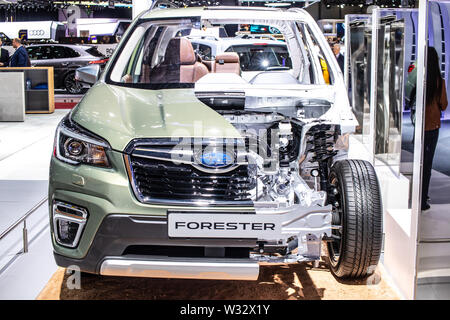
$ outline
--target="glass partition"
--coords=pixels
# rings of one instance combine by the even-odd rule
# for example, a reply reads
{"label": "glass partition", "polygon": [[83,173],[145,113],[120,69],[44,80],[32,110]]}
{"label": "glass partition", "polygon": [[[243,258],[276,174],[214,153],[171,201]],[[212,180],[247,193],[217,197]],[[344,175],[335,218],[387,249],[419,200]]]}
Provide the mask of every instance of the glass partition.
{"label": "glass partition", "polygon": [[371,48],[371,15],[346,15],[346,47],[345,80],[349,93],[349,98],[354,113],[360,125],[356,128],[356,137],[359,137],[364,142],[369,140],[370,124],[369,126],[370,118],[370,70],[371,66],[370,62]]}
{"label": "glass partition", "polygon": [[404,36],[405,23],[403,19],[397,19],[394,10],[380,10],[379,19],[377,27],[378,36],[377,39],[377,66],[376,81],[375,139],[374,145],[375,161],[380,161],[388,165],[398,174],[400,166],[402,116],[403,104]]}
{"label": "glass partition", "polygon": [[423,79],[418,73],[416,79],[417,95],[417,105],[415,126],[416,138],[420,132],[423,136],[423,146],[417,146],[422,152],[421,164],[422,176],[419,193],[417,191],[415,200],[419,204],[416,289],[415,294],[416,299],[450,299],[450,160],[450,150],[449,146],[450,130],[450,124],[448,103],[449,91],[450,27],[450,1],[426,1],[427,20],[422,23],[428,29],[426,42],[429,47],[423,46],[426,53],[426,66]]}

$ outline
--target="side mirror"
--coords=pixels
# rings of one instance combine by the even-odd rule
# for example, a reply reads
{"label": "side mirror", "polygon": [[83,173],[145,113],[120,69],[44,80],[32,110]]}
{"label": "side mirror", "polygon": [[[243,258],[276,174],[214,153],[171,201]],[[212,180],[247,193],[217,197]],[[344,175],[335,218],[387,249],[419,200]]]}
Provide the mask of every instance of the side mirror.
{"label": "side mirror", "polygon": [[96,64],[92,64],[87,66],[78,68],[75,73],[75,80],[82,83],[82,84],[86,84],[93,85],[98,79],[100,75],[101,70],[100,69],[100,65]]}

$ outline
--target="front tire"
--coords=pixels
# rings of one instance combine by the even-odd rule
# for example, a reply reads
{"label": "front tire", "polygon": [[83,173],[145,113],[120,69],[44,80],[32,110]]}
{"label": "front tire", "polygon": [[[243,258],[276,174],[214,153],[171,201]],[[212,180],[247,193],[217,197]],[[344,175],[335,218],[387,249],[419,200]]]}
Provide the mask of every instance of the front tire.
{"label": "front tire", "polygon": [[382,245],[382,210],[381,195],[378,180],[374,169],[369,162],[360,160],[344,160],[335,162],[330,171],[329,179],[333,201],[333,225],[340,226],[340,229],[333,229],[332,234],[333,241],[327,243],[331,272],[339,278],[361,278],[373,274],[378,263]]}

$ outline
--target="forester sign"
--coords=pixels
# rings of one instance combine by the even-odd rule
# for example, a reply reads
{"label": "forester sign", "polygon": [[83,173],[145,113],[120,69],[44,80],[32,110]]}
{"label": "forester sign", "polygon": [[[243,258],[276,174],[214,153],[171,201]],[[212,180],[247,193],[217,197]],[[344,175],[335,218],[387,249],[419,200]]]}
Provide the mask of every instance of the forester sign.
{"label": "forester sign", "polygon": [[210,213],[206,214],[174,213],[170,213],[168,220],[168,232],[170,237],[216,238],[259,238],[263,237],[267,239],[273,237],[273,239],[278,238],[281,232],[281,224],[273,216],[267,215],[245,214],[230,214]]}

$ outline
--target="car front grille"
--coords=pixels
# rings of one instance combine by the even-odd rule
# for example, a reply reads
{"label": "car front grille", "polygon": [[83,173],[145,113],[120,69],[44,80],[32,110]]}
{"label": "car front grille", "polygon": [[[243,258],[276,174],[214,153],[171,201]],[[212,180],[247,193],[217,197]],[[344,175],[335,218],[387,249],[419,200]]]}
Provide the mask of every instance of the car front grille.
{"label": "car front grille", "polygon": [[224,172],[205,172],[188,163],[176,163],[169,160],[165,160],[148,158],[131,154],[126,156],[127,165],[134,191],[139,201],[147,203],[170,203],[175,204],[192,203],[201,205],[205,203],[215,205],[225,204],[228,205],[252,205],[251,199],[252,191],[256,186],[256,178],[251,176],[248,165],[240,165],[230,171]]}

